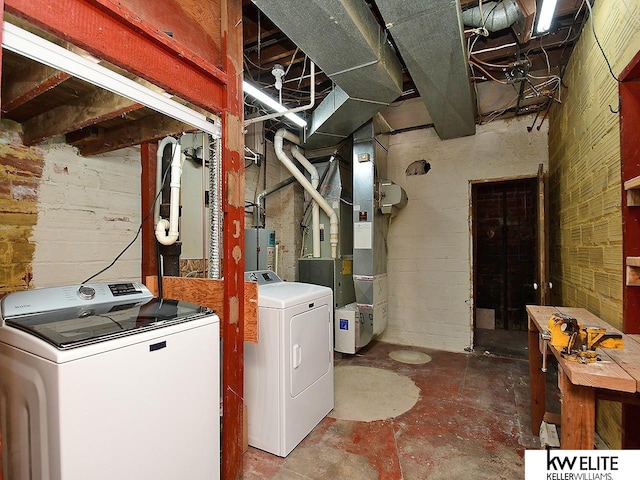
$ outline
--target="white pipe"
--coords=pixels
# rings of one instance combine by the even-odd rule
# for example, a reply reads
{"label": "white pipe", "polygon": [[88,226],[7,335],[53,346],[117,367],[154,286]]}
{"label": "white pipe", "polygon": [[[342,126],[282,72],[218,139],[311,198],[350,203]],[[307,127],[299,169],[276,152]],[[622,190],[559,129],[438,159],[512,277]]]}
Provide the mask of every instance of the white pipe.
{"label": "white pipe", "polygon": [[277,157],[281,162],[292,174],[330,218],[330,241],[332,253],[331,254],[332,258],[337,258],[338,232],[339,232],[337,215],[333,209],[321,195],[313,187],[304,174],[296,167],[291,159],[286,154],[283,150],[283,139],[285,138],[296,145],[300,145],[300,139],[295,135],[282,128],[277,131],[274,138],[274,147]]}
{"label": "white pipe", "polygon": [[[320,229],[320,225],[319,206],[317,201],[313,200],[312,213],[312,235],[313,257],[316,258],[321,258]],[[303,155],[298,146],[294,145],[291,149],[292,154],[310,174],[312,187],[317,191],[317,189],[319,182],[319,175],[315,166]]]}
{"label": "white pipe", "polygon": [[[173,143],[172,152],[170,191],[170,215],[169,220],[159,218],[156,227],[155,234],[158,241],[164,245],[171,245],[175,243],[179,236],[179,226],[180,190],[182,170],[182,156],[180,146],[177,140],[172,137],[166,137],[160,143],[157,154],[157,158],[159,165],[158,171],[161,179],[162,176],[162,157],[165,146],[169,143]],[[161,188],[161,180],[158,183],[158,188]]]}

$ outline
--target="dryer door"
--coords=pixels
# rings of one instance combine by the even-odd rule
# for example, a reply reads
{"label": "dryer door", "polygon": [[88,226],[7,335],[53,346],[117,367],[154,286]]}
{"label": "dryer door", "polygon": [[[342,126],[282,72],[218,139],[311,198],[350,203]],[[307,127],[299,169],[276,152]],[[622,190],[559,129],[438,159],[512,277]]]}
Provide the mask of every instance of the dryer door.
{"label": "dryer door", "polygon": [[319,379],[330,371],[333,351],[332,346],[332,339],[331,316],[328,304],[324,304],[293,316],[290,320],[290,347],[291,361],[289,366],[290,372],[290,394],[293,399]]}

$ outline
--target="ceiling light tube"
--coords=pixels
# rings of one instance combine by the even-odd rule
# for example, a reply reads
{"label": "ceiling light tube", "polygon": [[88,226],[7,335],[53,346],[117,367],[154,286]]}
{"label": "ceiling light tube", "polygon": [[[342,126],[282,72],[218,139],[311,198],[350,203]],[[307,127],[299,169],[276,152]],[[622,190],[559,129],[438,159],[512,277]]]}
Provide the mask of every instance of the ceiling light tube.
{"label": "ceiling light tube", "polygon": [[266,94],[262,91],[246,81],[243,81],[243,88],[244,92],[267,106],[271,109],[283,114],[297,125],[301,127],[306,127],[307,123],[303,118],[293,113],[283,113],[289,111],[288,109],[277,101]]}
{"label": "ceiling light tube", "polygon": [[542,5],[540,9],[540,13],[538,17],[538,21],[536,27],[536,33],[542,33],[547,32],[550,28],[551,24],[556,8],[557,0],[543,0]]}

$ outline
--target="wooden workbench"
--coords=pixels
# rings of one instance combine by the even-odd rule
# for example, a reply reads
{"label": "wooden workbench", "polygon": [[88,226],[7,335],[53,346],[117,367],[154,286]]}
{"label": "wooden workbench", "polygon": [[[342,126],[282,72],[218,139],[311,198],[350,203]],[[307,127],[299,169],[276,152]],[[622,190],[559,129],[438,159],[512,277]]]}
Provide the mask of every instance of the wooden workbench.
{"label": "wooden workbench", "polygon": [[546,410],[546,397],[545,374],[541,371],[543,344],[539,334],[547,329],[548,320],[553,313],[561,312],[576,318],[582,325],[604,327],[609,332],[623,335],[624,349],[597,349],[601,361],[591,364],[582,364],[564,359],[556,348],[548,345],[548,355],[553,355],[558,361],[558,383],[561,395],[561,449],[594,449],[596,396],[602,393],[605,398],[621,401],[631,400],[637,403],[640,390],[640,335],[625,335],[585,309],[580,308],[541,306],[527,306],[529,333],[529,356],[532,432],[537,435]]}

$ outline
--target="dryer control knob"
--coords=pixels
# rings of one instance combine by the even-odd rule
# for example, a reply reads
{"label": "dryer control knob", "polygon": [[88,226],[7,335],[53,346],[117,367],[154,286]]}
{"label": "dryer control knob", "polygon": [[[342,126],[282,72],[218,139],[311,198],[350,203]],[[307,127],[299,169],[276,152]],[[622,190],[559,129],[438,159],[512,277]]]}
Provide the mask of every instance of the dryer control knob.
{"label": "dryer control knob", "polygon": [[78,294],[81,299],[86,300],[90,300],[94,298],[95,294],[96,293],[94,288],[93,287],[85,286],[81,286],[78,290]]}

